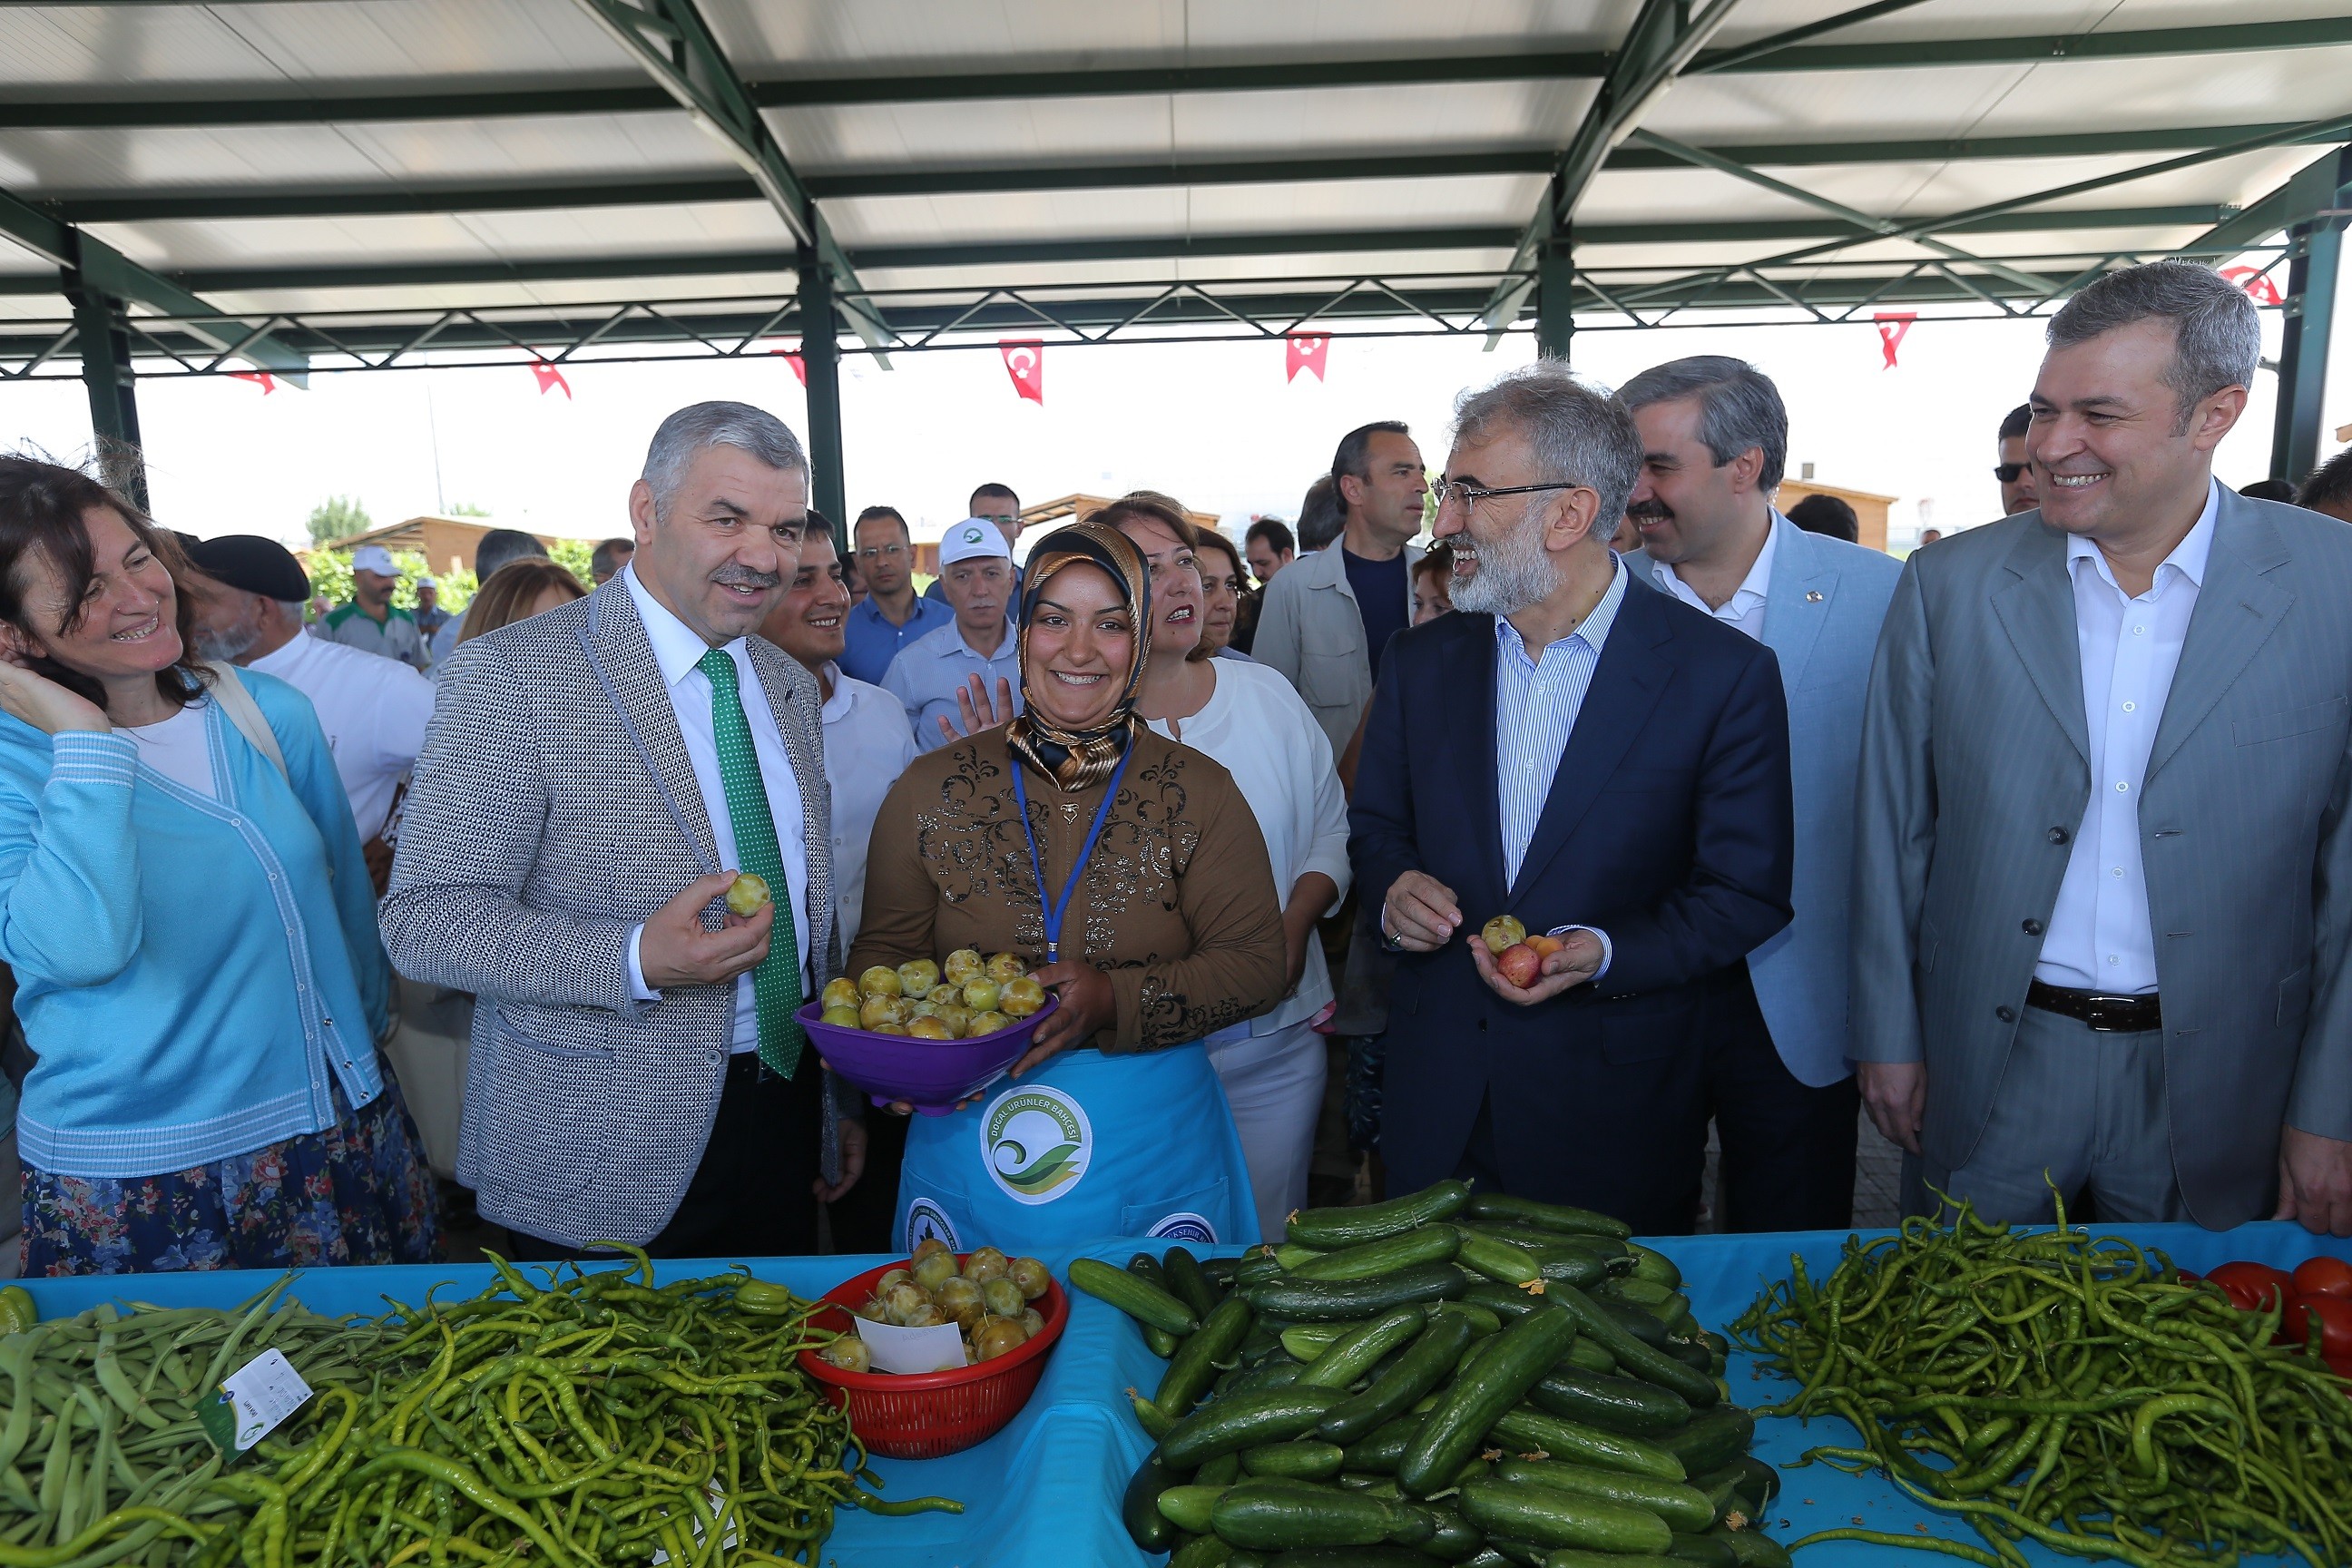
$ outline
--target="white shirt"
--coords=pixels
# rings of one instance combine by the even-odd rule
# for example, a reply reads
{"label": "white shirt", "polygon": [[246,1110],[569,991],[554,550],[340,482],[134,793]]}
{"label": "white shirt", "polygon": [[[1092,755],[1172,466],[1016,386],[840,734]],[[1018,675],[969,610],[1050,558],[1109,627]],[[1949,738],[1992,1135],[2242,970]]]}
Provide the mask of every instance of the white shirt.
{"label": "white shirt", "polygon": [[[129,735],[136,743],[139,761],[178,784],[207,799],[217,799],[207,728],[208,698],[185,702],[172,717],[150,725],[121,728],[119,732]],[[386,664],[394,662],[352,649],[353,657]]]}
{"label": "white shirt", "polygon": [[[1350,884],[1347,803],[1338,780],[1328,738],[1303,699],[1277,671],[1263,664],[1212,659],[1204,662],[1215,679],[1212,696],[1198,712],[1181,721],[1153,720],[1149,728],[1204,753],[1229,772],[1264,836],[1278,900],[1286,905],[1299,878],[1313,870],[1330,876],[1343,899]],[[1313,1017],[1334,995],[1319,942],[1310,941],[1299,984],[1291,996],[1268,1013],[1237,1028],[1240,1035],[1267,1034]]]}
{"label": "white shirt", "polygon": [[1779,514],[1771,510],[1764,543],[1746,577],[1728,600],[1719,607],[1710,606],[1679,577],[1673,564],[1652,561],[1654,579],[1659,586],[1682,602],[1737,629],[1759,642],[1762,639],[1771,570],[1777,543]]}
{"label": "white shirt", "polygon": [[[709,646],[643,587],[631,566],[620,574],[643,622],[670,700],[714,836],[720,868],[740,868],[718,757],[710,682],[698,666]],[[750,729],[784,868],[805,994],[809,957],[808,874],[798,780],[742,637],[722,647],[737,666],[739,699]],[[739,1054],[758,1048],[757,1021],[752,973],[738,977],[733,1050]],[[631,992],[639,1000],[656,1000],[661,994],[645,983],[638,953],[643,924],[632,931],[627,953]]]}
{"label": "white shirt", "polygon": [[421,749],[434,705],[434,684],[404,663],[315,637],[296,636],[278,649],[252,660],[248,667],[286,681],[310,699],[329,743],[362,841],[381,834],[399,785],[408,775]]}
{"label": "white shirt", "polygon": [[2147,593],[2127,599],[2094,541],[2071,535],[2068,542],[2093,785],[2089,805],[2074,841],[2034,973],[2047,984],[2114,994],[2145,994],[2158,990],[2156,954],[2142,858],[2138,805],[2146,769],[2209,561],[2218,508],[2218,487],[2209,482],[2209,496],[2197,523],[2158,568]]}
{"label": "white shirt", "polygon": [[844,952],[852,944],[861,921],[863,888],[872,828],[886,795],[918,753],[899,700],[879,687],[845,676],[837,665],[828,662],[824,670],[834,689],[821,710],[824,749],[824,769],[831,797],[831,843],[836,915]]}

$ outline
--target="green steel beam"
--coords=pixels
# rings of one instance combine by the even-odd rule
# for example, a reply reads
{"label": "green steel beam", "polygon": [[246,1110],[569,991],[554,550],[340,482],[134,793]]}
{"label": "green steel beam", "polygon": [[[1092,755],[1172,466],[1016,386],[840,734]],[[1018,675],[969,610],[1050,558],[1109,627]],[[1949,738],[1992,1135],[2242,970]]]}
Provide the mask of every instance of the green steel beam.
{"label": "green steel beam", "polygon": [[[706,204],[762,200],[758,184],[743,175],[696,175],[637,181],[416,184],[340,189],[251,187],[188,194],[143,191],[47,199],[44,209],[72,224],[330,217]],[[1045,165],[921,171],[879,170],[803,176],[802,184],[816,200],[1034,191],[1532,174],[1549,173],[1558,154],[1543,148],[1457,153],[1088,165]],[[1754,168],[2091,156],[2204,148],[2280,132],[2309,137],[2300,123],[2271,122],[2245,125],[1987,138],[1707,145],[1697,151]],[[1692,160],[1655,148],[1627,143],[1610,153],[1602,167],[1612,172],[1685,168]]]}
{"label": "green steel beam", "polygon": [[784,156],[755,103],[691,0],[578,0],[578,4],[740,165],[815,265],[827,269],[845,314],[886,369],[889,361],[880,353],[887,331],[857,300],[865,290],[810,194]]}
{"label": "green steel beam", "polygon": [[[1555,165],[1538,210],[1517,240],[1509,268],[1512,273],[1529,272],[1548,250],[1556,249],[1591,177],[1657,97],[1691,61],[1726,21],[1738,0],[1707,0],[1704,10],[1693,16],[1687,0],[1643,0],[1596,95]],[[1486,310],[1490,351],[1540,281],[1539,268],[1527,281],[1497,289]]]}
{"label": "green steel beam", "polygon": [[[197,269],[177,275],[184,289],[211,294],[363,288],[431,287],[780,274],[798,265],[789,253],[767,250],[557,258]],[[983,266],[1026,263],[1458,249],[1497,250],[1514,244],[1517,231],[1498,226],[1331,231],[1229,236],[1201,235],[996,244],[860,247],[849,253],[856,265],[867,269]],[[1862,234],[1858,226],[1827,216],[1740,222],[1579,224],[1574,237],[1583,247],[1765,243]],[[1942,232],[1987,234],[2141,228],[2206,228],[2228,216],[2228,209],[2208,204],[2001,215],[1952,226]],[[0,295],[56,292],[56,281],[45,275],[0,279]]]}
{"label": "green steel beam", "polygon": [[109,245],[4,192],[0,192],[0,238],[10,240],[60,270],[60,287],[79,295],[98,295],[138,302],[162,314],[189,319],[191,331],[216,353],[233,355],[302,386],[309,364],[303,356],[282,344],[264,329],[218,310],[190,290],[136,264]]}
{"label": "green steel beam", "polygon": [[2333,151],[2304,166],[2286,182],[2199,237],[2198,245],[2220,248],[2252,244],[2301,222],[2332,204],[2340,152]]}
{"label": "green steel beam", "polygon": [[121,299],[93,288],[71,287],[68,293],[73,308],[74,335],[91,420],[94,448],[106,480],[144,511],[150,507],[128,330]]}
{"label": "green steel beam", "polygon": [[2344,213],[2352,207],[2352,146],[2298,174],[2288,185],[2293,218],[2289,273],[2281,349],[2277,363],[2278,383],[2270,475],[2300,484],[2318,464],[2324,427],[2323,406],[2344,243]]}
{"label": "green steel beam", "polygon": [[[746,85],[759,109],[895,102],[971,101],[1601,79],[1611,67],[1610,56],[1593,51],[1517,51],[1496,55],[997,72],[980,60],[951,73],[754,80]],[[385,121],[643,112],[673,109],[669,95],[638,87],[595,83],[454,91],[426,88],[374,93],[26,99],[20,91],[0,105],[0,129],[111,128]],[[2305,20],[1993,38],[1911,38],[1844,45],[1780,45],[1753,58],[1754,44],[1700,55],[1686,70],[1743,73],[1912,68],[2164,57],[2352,44],[2352,16]]]}
{"label": "green steel beam", "polygon": [[839,368],[839,334],[829,272],[812,263],[799,268],[796,299],[801,329],[800,350],[806,396],[808,450],[812,473],[812,502],[827,516],[845,557],[848,549]]}
{"label": "green steel beam", "polygon": [[1870,4],[1757,39],[1748,44],[1713,51],[1703,57],[1707,62],[1706,69],[1717,71],[1736,68],[1806,42],[1810,39],[1915,6],[1923,0],[1876,0]]}

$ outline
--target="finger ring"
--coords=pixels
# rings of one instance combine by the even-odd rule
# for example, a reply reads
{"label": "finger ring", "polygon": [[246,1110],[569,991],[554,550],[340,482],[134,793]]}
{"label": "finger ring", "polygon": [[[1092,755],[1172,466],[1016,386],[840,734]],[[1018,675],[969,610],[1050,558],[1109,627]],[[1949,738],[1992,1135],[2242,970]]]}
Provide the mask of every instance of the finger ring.
{"label": "finger ring", "polygon": [[1401,952],[1404,950],[1404,944],[1402,938],[1391,931],[1383,931],[1382,941],[1385,947],[1391,952]]}

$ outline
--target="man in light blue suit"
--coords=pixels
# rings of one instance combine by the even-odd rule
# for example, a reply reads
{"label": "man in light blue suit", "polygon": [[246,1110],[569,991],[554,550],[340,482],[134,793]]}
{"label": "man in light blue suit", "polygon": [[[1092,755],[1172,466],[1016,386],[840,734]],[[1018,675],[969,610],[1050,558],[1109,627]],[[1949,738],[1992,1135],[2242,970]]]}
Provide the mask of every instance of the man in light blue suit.
{"label": "man in light blue suit", "polygon": [[1851,1223],[1858,1098],[1848,1057],[1849,896],[1853,809],[1864,707],[1874,651],[1901,568],[1884,553],[1799,529],[1770,505],[1787,450],[1787,416],[1774,384],[1754,367],[1729,356],[1696,356],[1653,367],[1621,389],[1644,440],[1643,475],[1626,507],[1644,542],[1626,562],[1637,579],[1761,641],[1775,652],[1786,693],[1796,829],[1791,923],[1748,956],[1745,980],[1721,991],[1706,1052],[1709,1100],[1722,1148],[1717,1228],[1733,1231],[1842,1229]]}

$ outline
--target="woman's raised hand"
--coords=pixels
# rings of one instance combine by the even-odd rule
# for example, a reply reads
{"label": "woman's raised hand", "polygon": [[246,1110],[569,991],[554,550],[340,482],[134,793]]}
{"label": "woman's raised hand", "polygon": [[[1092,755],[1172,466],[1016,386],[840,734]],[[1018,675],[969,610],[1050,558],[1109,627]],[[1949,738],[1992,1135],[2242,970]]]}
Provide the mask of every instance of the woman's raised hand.
{"label": "woman's raised hand", "polygon": [[51,735],[71,731],[109,732],[112,727],[101,708],[29,668],[32,655],[16,628],[0,625],[0,710]]}

